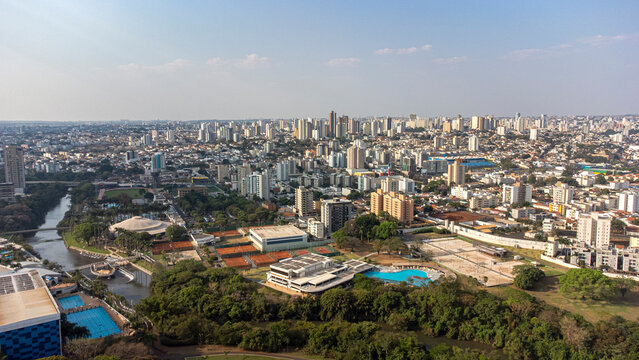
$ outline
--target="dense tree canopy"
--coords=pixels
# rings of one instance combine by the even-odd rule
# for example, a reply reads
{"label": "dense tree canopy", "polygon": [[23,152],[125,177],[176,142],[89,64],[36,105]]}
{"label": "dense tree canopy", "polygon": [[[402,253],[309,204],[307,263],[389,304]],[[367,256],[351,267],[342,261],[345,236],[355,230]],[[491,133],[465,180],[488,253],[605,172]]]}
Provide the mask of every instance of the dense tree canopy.
{"label": "dense tree canopy", "polygon": [[522,265],[518,265],[514,267],[512,272],[515,276],[514,281],[514,285],[519,288],[528,290],[533,288],[535,284],[545,276],[544,272],[535,266],[528,264],[524,264]]}
{"label": "dense tree canopy", "polygon": [[579,269],[571,269],[565,274],[560,277],[559,281],[561,285],[560,291],[568,296],[584,299],[588,298],[598,300],[608,298],[614,295],[617,291],[613,280],[606,276],[600,271],[594,269],[584,268]]}

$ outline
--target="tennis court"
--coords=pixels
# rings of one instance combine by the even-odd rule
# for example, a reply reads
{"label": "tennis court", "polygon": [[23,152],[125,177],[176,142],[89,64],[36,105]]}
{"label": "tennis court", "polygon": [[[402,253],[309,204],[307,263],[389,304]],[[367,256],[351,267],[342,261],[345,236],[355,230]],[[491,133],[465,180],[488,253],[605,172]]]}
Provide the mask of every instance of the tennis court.
{"label": "tennis court", "polygon": [[99,307],[68,314],[67,315],[67,320],[80,326],[86,327],[90,333],[89,338],[100,338],[115,334],[122,332],[121,331],[116,324],[102,307]]}
{"label": "tennis court", "polygon": [[59,303],[64,310],[67,310],[79,307],[81,307],[85,305],[79,295],[75,295],[67,297],[57,299]]}

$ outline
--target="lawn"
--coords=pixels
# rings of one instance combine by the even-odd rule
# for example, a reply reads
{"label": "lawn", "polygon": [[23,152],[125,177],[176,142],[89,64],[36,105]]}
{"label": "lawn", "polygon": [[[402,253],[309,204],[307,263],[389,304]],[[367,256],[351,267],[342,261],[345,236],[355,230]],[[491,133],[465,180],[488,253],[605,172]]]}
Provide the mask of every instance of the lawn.
{"label": "lawn", "polygon": [[68,232],[63,234],[63,238],[67,246],[71,246],[91,252],[93,252],[101,254],[109,254],[109,251],[103,249],[97,248],[90,246],[83,242],[75,238],[72,233]]}
{"label": "lawn", "polygon": [[122,194],[126,194],[129,198],[134,199],[139,199],[143,198],[147,191],[144,189],[118,189],[114,190],[109,190],[104,193],[103,199],[108,200],[114,200]]}
{"label": "lawn", "polygon": [[617,296],[609,300],[604,301],[584,300],[570,298],[563,295],[559,290],[560,286],[558,277],[547,277],[538,283],[533,291],[526,292],[551,305],[570,312],[581,315],[588,320],[594,322],[610,318],[612,316],[620,316],[629,320],[634,321],[639,320],[639,290],[635,290],[627,293],[625,297]]}

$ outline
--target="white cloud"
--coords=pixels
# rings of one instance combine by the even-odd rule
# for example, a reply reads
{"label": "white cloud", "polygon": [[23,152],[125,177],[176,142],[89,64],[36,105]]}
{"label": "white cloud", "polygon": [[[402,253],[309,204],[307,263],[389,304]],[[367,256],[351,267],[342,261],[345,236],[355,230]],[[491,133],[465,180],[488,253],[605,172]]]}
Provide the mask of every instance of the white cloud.
{"label": "white cloud", "polygon": [[391,48],[384,48],[375,50],[373,54],[380,55],[385,55],[394,54],[403,55],[416,53],[420,51],[429,51],[433,46],[429,44],[426,44],[419,47],[415,46],[404,48],[399,48],[395,49]]}
{"label": "white cloud", "polygon": [[246,56],[245,58],[236,60],[235,63],[236,67],[241,68],[247,69],[251,69],[267,67],[269,64],[269,59],[266,57],[261,57],[254,53]]}
{"label": "white cloud", "polygon": [[637,38],[639,34],[625,35],[627,34],[611,35],[612,36],[598,34],[594,36],[586,37],[579,39],[578,38],[578,42],[584,44],[592,46],[601,46],[632,39]]}
{"label": "white cloud", "polygon": [[411,54],[417,52],[417,47],[410,47],[408,48],[403,48],[397,49],[397,54]]}
{"label": "white cloud", "polygon": [[524,49],[512,51],[505,56],[504,58],[512,60],[521,60],[531,58],[536,58],[550,55],[552,52],[545,49],[532,48],[528,49]]}
{"label": "white cloud", "polygon": [[374,51],[374,54],[379,55],[383,55],[390,54],[394,53],[394,49],[388,48],[382,48],[384,49],[379,49]]}
{"label": "white cloud", "polygon": [[438,58],[433,60],[434,63],[439,64],[454,64],[466,62],[469,58],[466,56],[454,56],[456,57],[442,58]]}
{"label": "white cloud", "polygon": [[227,62],[223,60],[219,57],[215,57],[207,60],[206,64],[210,66],[216,67],[222,65],[226,63]]}
{"label": "white cloud", "polygon": [[360,58],[350,57],[348,58],[336,58],[332,59],[327,62],[327,65],[333,67],[350,66],[354,66],[360,63]]}
{"label": "white cloud", "polygon": [[150,72],[165,73],[174,72],[185,68],[190,65],[190,61],[183,59],[179,58],[175,60],[168,63],[157,65],[145,65],[133,63],[118,66],[117,69],[122,71],[139,72]]}

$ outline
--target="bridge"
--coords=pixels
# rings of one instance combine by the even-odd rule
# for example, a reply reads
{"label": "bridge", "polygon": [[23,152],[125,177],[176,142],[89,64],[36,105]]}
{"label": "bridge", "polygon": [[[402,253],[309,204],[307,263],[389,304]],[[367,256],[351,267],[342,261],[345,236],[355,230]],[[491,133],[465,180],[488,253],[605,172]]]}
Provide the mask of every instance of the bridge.
{"label": "bridge", "polygon": [[87,269],[94,265],[104,264],[108,264],[116,268],[128,264],[132,260],[137,258],[139,256],[136,255],[125,258],[112,258],[104,260],[97,261],[89,264],[79,266],[69,269],[64,270],[68,272],[74,272],[72,271]]}
{"label": "bridge", "polygon": [[73,187],[73,186],[77,186],[81,183],[80,182],[72,181],[58,181],[50,180],[52,181],[43,180],[41,181],[25,181],[25,184],[60,184],[67,185]]}
{"label": "bridge", "polygon": [[0,233],[3,234],[10,235],[15,234],[28,233],[41,231],[54,230],[68,230],[73,228],[71,227],[54,227],[52,228],[43,228],[31,229],[14,231],[4,232]]}

